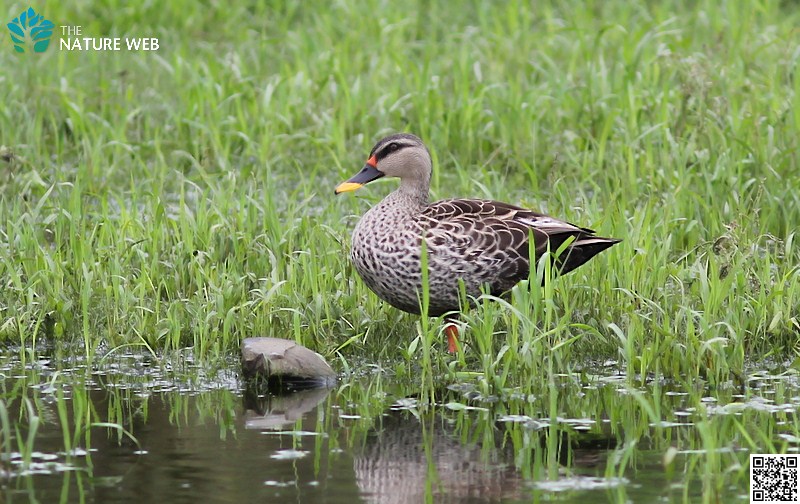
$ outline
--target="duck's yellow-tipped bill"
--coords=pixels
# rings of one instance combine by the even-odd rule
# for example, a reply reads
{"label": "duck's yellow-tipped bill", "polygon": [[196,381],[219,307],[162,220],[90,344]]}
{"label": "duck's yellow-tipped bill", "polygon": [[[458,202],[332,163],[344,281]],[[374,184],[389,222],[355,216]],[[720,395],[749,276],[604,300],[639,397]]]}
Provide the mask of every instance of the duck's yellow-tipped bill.
{"label": "duck's yellow-tipped bill", "polygon": [[341,194],[339,193],[354,191],[364,186],[363,184],[350,182],[344,182],[340,184],[335,188],[335,194]]}
{"label": "duck's yellow-tipped bill", "polygon": [[364,185],[376,179],[384,176],[384,173],[378,170],[373,163],[375,158],[371,158],[368,162],[358,173],[335,188],[335,194],[339,194],[345,192],[355,191]]}

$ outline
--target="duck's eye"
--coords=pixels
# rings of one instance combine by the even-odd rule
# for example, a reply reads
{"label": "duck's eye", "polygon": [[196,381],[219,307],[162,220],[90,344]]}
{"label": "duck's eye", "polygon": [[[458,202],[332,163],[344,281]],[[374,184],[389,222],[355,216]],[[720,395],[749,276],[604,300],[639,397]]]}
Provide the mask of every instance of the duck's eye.
{"label": "duck's eye", "polygon": [[388,152],[393,152],[398,150],[399,149],[399,145],[397,143],[393,142],[388,145]]}

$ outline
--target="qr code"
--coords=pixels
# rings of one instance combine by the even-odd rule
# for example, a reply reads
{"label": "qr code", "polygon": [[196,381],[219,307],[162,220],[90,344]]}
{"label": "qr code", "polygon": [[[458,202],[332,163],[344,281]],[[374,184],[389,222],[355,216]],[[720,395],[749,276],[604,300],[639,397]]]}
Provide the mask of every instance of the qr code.
{"label": "qr code", "polygon": [[798,498],[798,455],[772,455],[750,454],[750,470],[751,502],[761,504],[776,503],[796,503],[800,502]]}

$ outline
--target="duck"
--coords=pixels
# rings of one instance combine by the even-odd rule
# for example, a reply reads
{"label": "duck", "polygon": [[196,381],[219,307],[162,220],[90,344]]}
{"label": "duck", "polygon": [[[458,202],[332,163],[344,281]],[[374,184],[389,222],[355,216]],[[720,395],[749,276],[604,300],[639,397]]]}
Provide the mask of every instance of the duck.
{"label": "duck", "polygon": [[350,256],[353,266],[368,288],[384,301],[402,311],[422,315],[423,264],[427,262],[428,305],[426,315],[433,317],[446,316],[444,332],[448,341],[448,352],[455,353],[458,349],[458,316],[462,308],[463,290],[472,301],[485,292],[498,297],[506,296],[518,282],[529,279],[532,256],[537,263],[544,256],[550,257],[555,272],[564,275],[622,240],[597,236],[593,230],[515,205],[486,199],[453,198],[431,202],[429,195],[433,164],[430,152],[421,139],[411,133],[398,133],[384,137],[374,145],[363,168],[334,189],[336,195],[357,190],[369,183],[384,177],[399,178],[399,186],[360,218],[353,231]]}

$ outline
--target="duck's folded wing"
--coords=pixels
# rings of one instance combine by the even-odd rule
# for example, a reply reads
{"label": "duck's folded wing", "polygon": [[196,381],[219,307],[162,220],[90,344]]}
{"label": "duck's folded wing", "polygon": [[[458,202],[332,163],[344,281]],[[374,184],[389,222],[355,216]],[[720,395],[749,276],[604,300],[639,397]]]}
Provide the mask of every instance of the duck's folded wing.
{"label": "duck's folded wing", "polygon": [[[509,289],[520,280],[527,279],[530,271],[530,242],[532,238],[536,257],[540,256],[549,249],[554,254],[566,240],[573,238],[572,244],[603,238],[594,238],[592,230],[585,228],[516,206],[490,200],[454,199],[439,201],[429,206],[420,217],[420,225],[426,229],[426,243],[436,260],[447,262],[455,275],[471,272],[474,277],[479,276],[481,282],[490,284],[493,292],[502,292]],[[569,259],[565,257],[554,260],[555,265],[566,270],[571,265]],[[565,255],[572,254],[571,245]]]}

